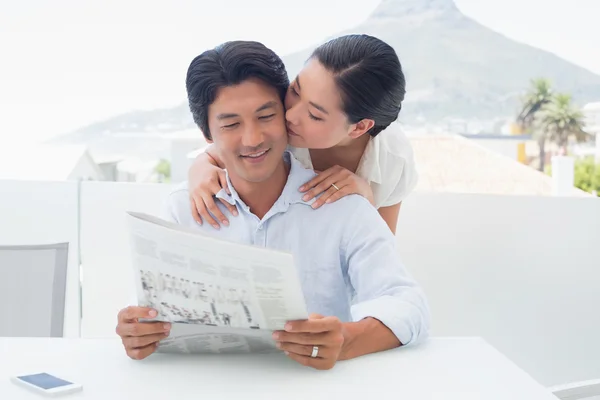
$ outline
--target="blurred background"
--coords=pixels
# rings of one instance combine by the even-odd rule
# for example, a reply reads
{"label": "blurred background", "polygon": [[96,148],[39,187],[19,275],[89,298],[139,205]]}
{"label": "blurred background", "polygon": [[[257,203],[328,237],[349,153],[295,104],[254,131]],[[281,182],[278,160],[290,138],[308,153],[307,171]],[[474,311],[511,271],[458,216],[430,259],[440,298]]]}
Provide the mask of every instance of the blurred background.
{"label": "blurred background", "polygon": [[[387,41],[397,50],[407,76],[407,96],[399,122],[412,140],[422,178],[417,190],[514,194],[551,194],[552,156],[571,155],[560,187],[574,186],[590,194],[600,192],[599,143],[595,136],[600,128],[600,52],[598,48],[600,3],[594,0],[507,0],[365,0],[351,4],[338,0],[308,0],[301,3],[271,0],[210,2],[106,1],[0,2],[0,147],[4,152],[0,173],[3,178],[85,177],[100,180],[158,182],[183,180],[190,160],[184,154],[203,142],[187,108],[184,79],[190,60],[206,49],[231,39],[260,40],[283,57],[292,80],[312,50],[327,39],[346,33],[369,33]],[[85,156],[95,172],[73,171]],[[539,174],[518,168],[509,159],[543,172]],[[29,169],[34,161],[46,167]],[[487,179],[499,182],[488,189]]]}

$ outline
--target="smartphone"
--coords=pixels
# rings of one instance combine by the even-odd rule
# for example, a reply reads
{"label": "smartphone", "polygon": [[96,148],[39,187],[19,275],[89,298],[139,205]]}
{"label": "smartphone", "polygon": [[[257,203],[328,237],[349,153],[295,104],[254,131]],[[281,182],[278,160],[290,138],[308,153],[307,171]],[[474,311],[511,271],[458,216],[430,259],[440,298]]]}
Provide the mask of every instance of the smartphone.
{"label": "smartphone", "polygon": [[11,380],[16,384],[32,390],[40,394],[53,397],[64,395],[80,391],[82,390],[82,385],[71,382],[57,377],[47,373],[38,373],[40,374],[27,375],[12,377]]}

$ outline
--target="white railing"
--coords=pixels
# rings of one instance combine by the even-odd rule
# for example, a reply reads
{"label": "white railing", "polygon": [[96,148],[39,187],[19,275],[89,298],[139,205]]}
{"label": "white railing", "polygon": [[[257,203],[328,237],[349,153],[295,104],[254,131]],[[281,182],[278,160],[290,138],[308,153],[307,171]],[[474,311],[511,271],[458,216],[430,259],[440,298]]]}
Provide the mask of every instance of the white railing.
{"label": "white railing", "polygon": [[600,373],[600,282],[600,200],[595,198],[511,197],[500,196],[444,194],[412,196],[403,206],[399,223],[398,239],[401,253],[407,265],[424,287],[431,301],[434,335],[475,335],[483,337],[542,383],[549,385],[597,378]]}
{"label": "white railing", "polygon": [[93,182],[82,184],[82,233],[81,237],[82,253],[83,286],[82,290],[83,298],[82,337],[105,337],[115,335],[116,317],[119,310],[135,301],[135,287],[133,281],[133,271],[130,266],[131,256],[125,212],[130,210],[160,215],[162,203],[170,190],[170,185],[150,184],[122,184]]}
{"label": "white railing", "polygon": [[[399,250],[407,266],[427,292],[433,315],[433,336],[481,336],[546,386],[597,378],[600,370],[600,276],[600,200],[592,198],[509,197],[502,196],[416,193],[403,204],[398,229]],[[167,185],[83,182],[79,191],[76,183],[0,182],[0,243],[7,241],[11,244],[66,240],[77,243],[77,214],[81,229],[81,256],[83,273],[81,335],[85,337],[113,337],[117,311],[131,302],[134,296],[128,237],[124,216],[127,209],[159,214],[165,196],[171,188]]]}

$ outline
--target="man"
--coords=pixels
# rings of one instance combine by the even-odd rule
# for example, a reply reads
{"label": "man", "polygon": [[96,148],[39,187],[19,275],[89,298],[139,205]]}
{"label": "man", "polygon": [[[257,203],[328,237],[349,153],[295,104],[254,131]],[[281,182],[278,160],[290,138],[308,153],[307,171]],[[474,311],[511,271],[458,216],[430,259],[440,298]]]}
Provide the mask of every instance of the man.
{"label": "man", "polygon": [[[195,58],[188,69],[187,86],[190,108],[196,122],[209,142],[214,144],[226,168],[229,191],[223,190],[216,196],[238,206],[239,213],[226,228],[219,230],[196,224],[189,208],[189,193],[185,185],[171,193],[168,202],[168,219],[217,237],[241,243],[288,251],[294,255],[308,309],[312,314],[306,321],[290,321],[283,330],[272,335],[279,348],[295,361],[319,369],[330,369],[338,361],[415,343],[426,337],[428,332],[429,310],[423,293],[406,272],[398,256],[393,235],[367,200],[357,195],[347,196],[315,211],[296,188],[314,176],[314,172],[306,169],[286,151],[287,139],[283,101],[289,82],[283,63],[273,52],[257,42],[228,42]],[[161,323],[139,324],[136,319],[157,316],[154,311],[146,308],[130,307],[120,311],[117,329],[130,358],[142,359],[153,353],[159,341],[168,335],[168,328]]]}

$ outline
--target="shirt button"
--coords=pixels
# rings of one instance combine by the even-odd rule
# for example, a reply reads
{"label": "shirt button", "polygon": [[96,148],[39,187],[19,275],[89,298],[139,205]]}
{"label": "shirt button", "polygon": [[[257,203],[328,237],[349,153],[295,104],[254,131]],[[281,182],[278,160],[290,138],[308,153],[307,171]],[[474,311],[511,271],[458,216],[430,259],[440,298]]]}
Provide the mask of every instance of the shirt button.
{"label": "shirt button", "polygon": [[261,224],[258,225],[258,230],[262,230],[263,229],[263,225]]}

